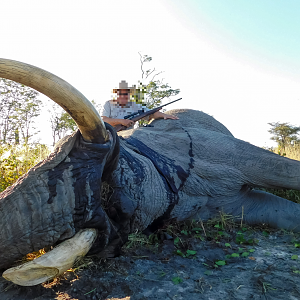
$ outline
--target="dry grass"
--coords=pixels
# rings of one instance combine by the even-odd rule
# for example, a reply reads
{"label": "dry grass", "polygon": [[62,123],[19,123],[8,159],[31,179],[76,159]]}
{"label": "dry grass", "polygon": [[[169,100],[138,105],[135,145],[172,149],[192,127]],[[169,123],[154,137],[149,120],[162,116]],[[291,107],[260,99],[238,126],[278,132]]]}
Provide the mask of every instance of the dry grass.
{"label": "dry grass", "polygon": [[287,147],[286,150],[286,157],[296,160],[300,161],[300,144],[295,144],[295,145]]}
{"label": "dry grass", "polygon": [[45,249],[44,248],[39,250],[38,251],[27,254],[22,260],[23,263],[34,260],[35,259],[41,256],[46,253]]}
{"label": "dry grass", "polygon": [[285,151],[283,151],[278,148],[271,148],[270,150],[275,153],[289,158],[292,159],[300,161],[300,143],[295,143],[297,144],[287,146],[285,149]]}

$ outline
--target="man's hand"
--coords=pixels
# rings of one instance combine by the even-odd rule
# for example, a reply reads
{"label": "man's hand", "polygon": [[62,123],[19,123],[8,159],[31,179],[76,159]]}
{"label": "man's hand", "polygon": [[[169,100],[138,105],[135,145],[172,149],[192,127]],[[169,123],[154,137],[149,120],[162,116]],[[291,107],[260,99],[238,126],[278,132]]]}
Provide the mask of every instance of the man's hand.
{"label": "man's hand", "polygon": [[165,114],[163,114],[164,116],[163,115],[164,119],[171,119],[175,120],[180,119],[176,116]]}
{"label": "man's hand", "polygon": [[154,113],[153,116],[154,119],[171,119],[175,120],[180,119],[176,116],[170,115],[169,114],[165,114],[161,112],[157,111],[159,112]]}
{"label": "man's hand", "polygon": [[135,123],[131,120],[127,119],[120,119],[121,121],[121,125],[128,127],[135,125],[133,124]]}

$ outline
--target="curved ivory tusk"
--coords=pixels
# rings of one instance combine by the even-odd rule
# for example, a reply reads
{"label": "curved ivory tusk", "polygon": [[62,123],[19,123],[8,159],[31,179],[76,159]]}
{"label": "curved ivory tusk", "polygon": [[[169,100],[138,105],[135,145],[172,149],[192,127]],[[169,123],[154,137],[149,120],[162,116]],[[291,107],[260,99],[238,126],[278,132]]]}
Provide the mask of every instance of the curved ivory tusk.
{"label": "curved ivory tusk", "polygon": [[52,250],[34,260],[19,266],[11,268],[5,271],[2,276],[7,280],[11,281],[16,284],[23,286],[31,286],[39,284],[49,280],[63,273],[72,267],[74,263],[78,258],[84,256],[89,251],[97,236],[97,229],[85,229],[79,231],[74,237],[63,242]]}
{"label": "curved ivory tusk", "polygon": [[0,58],[0,77],[12,80],[28,86],[46,95],[68,112],[77,124],[84,139],[88,142],[103,143],[107,141],[108,137],[106,129],[102,120],[95,108],[78,90],[62,79],[51,73],[31,65],[11,60]]}

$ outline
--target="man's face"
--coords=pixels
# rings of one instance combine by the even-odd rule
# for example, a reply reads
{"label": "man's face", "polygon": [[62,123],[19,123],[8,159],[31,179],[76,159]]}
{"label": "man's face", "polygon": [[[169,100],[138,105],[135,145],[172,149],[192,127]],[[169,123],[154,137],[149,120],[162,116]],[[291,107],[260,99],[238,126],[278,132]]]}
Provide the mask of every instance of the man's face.
{"label": "man's face", "polygon": [[117,103],[118,101],[119,105],[124,106],[128,103],[130,96],[129,90],[123,89],[117,91]]}

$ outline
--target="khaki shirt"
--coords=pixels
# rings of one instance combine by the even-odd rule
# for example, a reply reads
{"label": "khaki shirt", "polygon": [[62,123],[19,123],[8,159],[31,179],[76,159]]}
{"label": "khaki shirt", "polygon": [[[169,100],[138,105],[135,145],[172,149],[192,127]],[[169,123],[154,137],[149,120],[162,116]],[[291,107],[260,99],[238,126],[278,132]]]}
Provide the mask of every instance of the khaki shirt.
{"label": "khaki shirt", "polygon": [[[143,105],[139,104],[135,102],[129,101],[126,106],[122,107],[123,106],[118,105],[117,101],[109,100],[110,101],[106,101],[101,111],[100,112],[100,116],[104,116],[109,118],[118,119],[124,119],[125,116],[138,112],[138,111],[145,112],[149,111],[150,109]],[[149,120],[149,116],[142,119]],[[132,128],[134,127],[132,125],[132,127],[128,127],[127,129]]]}

